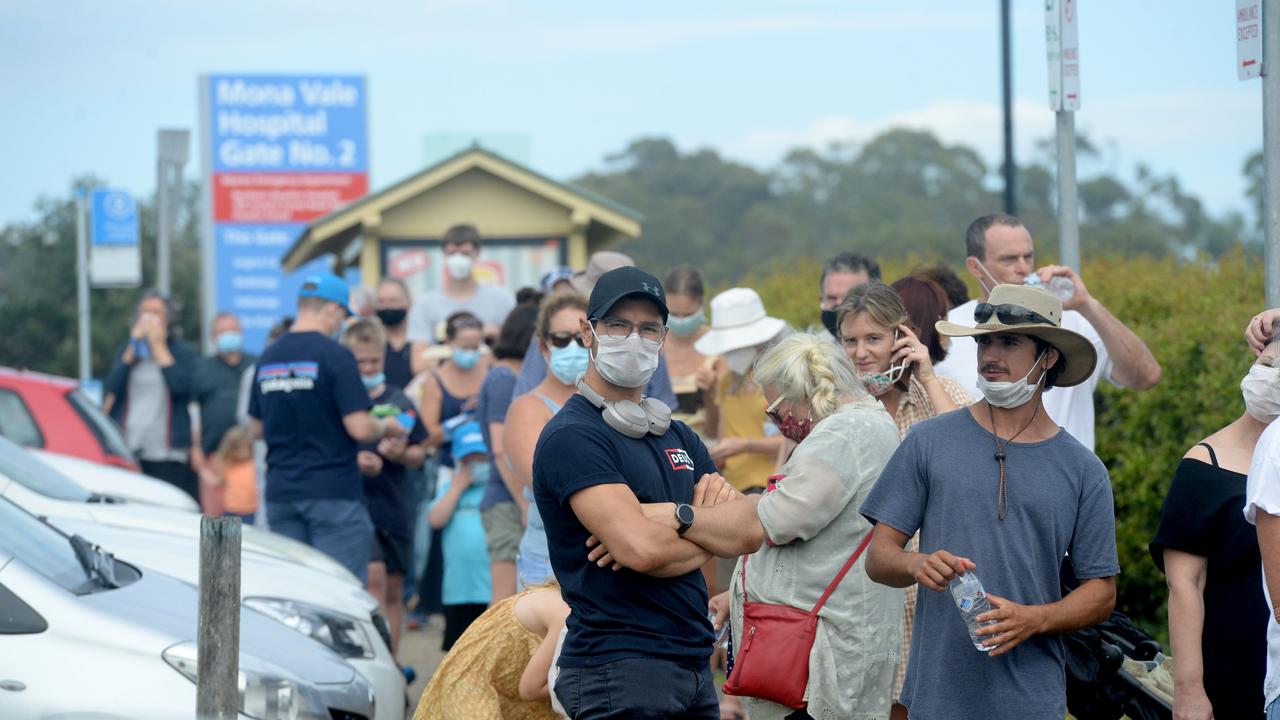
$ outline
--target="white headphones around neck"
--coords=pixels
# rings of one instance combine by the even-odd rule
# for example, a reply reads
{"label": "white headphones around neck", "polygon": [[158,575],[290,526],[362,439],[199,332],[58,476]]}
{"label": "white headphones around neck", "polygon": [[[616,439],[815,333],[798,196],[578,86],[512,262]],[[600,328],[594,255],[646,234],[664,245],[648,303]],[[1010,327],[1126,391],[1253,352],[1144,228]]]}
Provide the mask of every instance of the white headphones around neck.
{"label": "white headphones around neck", "polygon": [[602,411],[602,416],[607,425],[627,437],[638,440],[648,435],[663,436],[671,425],[671,409],[658,399],[644,396],[639,403],[629,400],[606,400],[585,382],[585,376],[580,376],[576,384],[578,390],[586,400]]}

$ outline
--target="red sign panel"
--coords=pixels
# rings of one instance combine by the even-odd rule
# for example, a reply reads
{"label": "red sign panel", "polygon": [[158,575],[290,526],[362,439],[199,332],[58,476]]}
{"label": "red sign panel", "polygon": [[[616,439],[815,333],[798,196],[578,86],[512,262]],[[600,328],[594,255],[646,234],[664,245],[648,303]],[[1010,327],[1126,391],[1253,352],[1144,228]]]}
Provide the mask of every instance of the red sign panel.
{"label": "red sign panel", "polygon": [[365,172],[350,173],[217,173],[213,175],[214,205],[214,221],[252,223],[307,222],[366,195],[368,189],[368,177]]}

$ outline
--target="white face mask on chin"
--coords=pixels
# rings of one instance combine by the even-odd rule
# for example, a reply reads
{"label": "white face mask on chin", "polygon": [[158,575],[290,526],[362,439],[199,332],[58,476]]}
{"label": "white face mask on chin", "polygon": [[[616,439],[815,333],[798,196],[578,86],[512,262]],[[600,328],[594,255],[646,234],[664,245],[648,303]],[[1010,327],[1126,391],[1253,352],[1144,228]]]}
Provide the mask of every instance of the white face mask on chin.
{"label": "white face mask on chin", "polygon": [[646,342],[635,332],[625,338],[599,337],[592,324],[591,330],[595,341],[595,351],[591,359],[601,377],[607,382],[618,387],[631,389],[643,387],[648,383],[657,369],[661,344]]}
{"label": "white face mask on chin", "polygon": [[1030,401],[1042,383],[1047,372],[1043,370],[1038,380],[1034,383],[1027,383],[1030,374],[1036,370],[1044,353],[1040,353],[1026,375],[1019,380],[1010,382],[998,381],[989,381],[983,375],[979,374],[977,381],[978,388],[991,406],[1007,409],[1019,407]]}
{"label": "white face mask on chin", "polygon": [[1268,425],[1280,415],[1280,368],[1265,365],[1253,364],[1240,385],[1247,413],[1256,420]]}
{"label": "white face mask on chin", "polygon": [[749,347],[729,351],[724,354],[726,364],[732,373],[745,377],[752,369],[756,359],[756,347]]}

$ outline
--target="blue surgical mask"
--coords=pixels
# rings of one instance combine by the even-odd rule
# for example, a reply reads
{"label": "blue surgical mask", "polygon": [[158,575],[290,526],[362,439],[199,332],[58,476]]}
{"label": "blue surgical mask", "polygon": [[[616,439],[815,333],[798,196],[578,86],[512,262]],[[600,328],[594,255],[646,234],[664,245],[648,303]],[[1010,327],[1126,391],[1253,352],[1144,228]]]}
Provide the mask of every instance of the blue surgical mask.
{"label": "blue surgical mask", "polygon": [[705,322],[705,317],[701,309],[696,312],[687,316],[682,316],[670,315],[667,322],[668,329],[678,337],[689,337],[701,327]]}
{"label": "blue surgical mask", "polygon": [[549,365],[555,377],[561,382],[567,385],[573,385],[580,376],[586,372],[590,355],[588,350],[574,342],[570,342],[563,348],[551,348]]}
{"label": "blue surgical mask", "polygon": [[361,376],[362,382],[367,390],[372,390],[385,383],[385,374],[381,372],[377,373],[378,374],[367,376]]}
{"label": "blue surgical mask", "polygon": [[232,331],[228,331],[216,336],[215,343],[219,354],[230,354],[240,352],[243,347],[243,337],[240,332]]}
{"label": "blue surgical mask", "polygon": [[475,462],[469,464],[472,478],[471,487],[482,486],[488,483],[492,475],[491,464],[487,461]]}
{"label": "blue surgical mask", "polygon": [[480,350],[469,350],[458,348],[452,350],[452,360],[460,369],[467,370],[474,368],[479,362],[481,355]]}

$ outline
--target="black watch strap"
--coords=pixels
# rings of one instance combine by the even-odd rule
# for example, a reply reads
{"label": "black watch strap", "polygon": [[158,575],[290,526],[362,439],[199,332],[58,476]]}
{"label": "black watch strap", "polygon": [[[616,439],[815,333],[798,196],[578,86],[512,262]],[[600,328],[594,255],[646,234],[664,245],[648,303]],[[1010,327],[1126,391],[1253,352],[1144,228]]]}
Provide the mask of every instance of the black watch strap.
{"label": "black watch strap", "polygon": [[679,525],[677,531],[679,536],[683,536],[693,524],[694,520],[694,511],[692,506],[681,503],[676,506],[675,511],[675,515]]}

